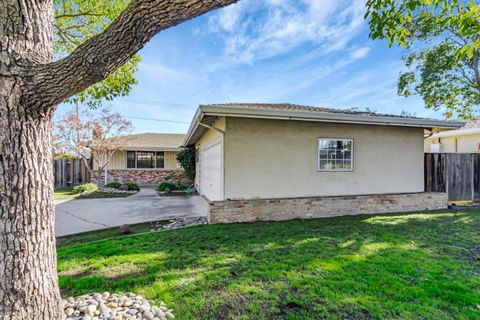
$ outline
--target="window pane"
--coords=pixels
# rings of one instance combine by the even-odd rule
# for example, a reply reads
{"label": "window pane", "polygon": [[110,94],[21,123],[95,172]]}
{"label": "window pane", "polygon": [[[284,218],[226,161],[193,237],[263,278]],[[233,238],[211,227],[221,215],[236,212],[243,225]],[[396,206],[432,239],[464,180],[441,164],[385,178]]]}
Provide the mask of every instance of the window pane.
{"label": "window pane", "polygon": [[155,159],[155,152],[137,152],[137,168],[154,168],[155,166],[154,157]]}
{"label": "window pane", "polygon": [[127,168],[135,168],[135,152],[133,151],[127,151]]}
{"label": "window pane", "polygon": [[353,147],[353,141],[346,139],[319,139],[319,157],[318,161],[319,166],[319,170],[346,171],[352,170],[353,166],[353,155],[352,151]]}
{"label": "window pane", "polygon": [[320,150],[320,159],[327,159],[328,151],[326,150]]}
{"label": "window pane", "polygon": [[156,155],[156,168],[164,168],[164,152],[157,152]]}

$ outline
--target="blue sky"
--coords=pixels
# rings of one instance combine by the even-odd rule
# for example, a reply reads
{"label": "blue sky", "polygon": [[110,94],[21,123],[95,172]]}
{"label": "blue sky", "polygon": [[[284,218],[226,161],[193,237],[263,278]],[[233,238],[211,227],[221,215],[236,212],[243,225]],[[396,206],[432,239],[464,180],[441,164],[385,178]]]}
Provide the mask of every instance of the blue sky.
{"label": "blue sky", "polygon": [[[142,62],[136,76],[139,82],[133,89],[129,97],[117,99],[104,105],[128,117],[135,127],[134,132],[186,132],[197,106],[202,103],[245,102],[285,102],[325,107],[346,108],[351,107],[370,108],[379,112],[398,114],[403,110],[425,117],[443,118],[440,113],[425,109],[419,97],[405,98],[396,96],[397,76],[404,66],[401,59],[404,49],[396,47],[388,48],[384,41],[373,41],[368,38],[368,25],[363,19],[365,1],[329,0],[243,0],[236,4],[207,14],[160,33],[139,52]],[[58,108],[60,114],[72,106],[63,105]],[[170,122],[152,120],[166,120]]]}

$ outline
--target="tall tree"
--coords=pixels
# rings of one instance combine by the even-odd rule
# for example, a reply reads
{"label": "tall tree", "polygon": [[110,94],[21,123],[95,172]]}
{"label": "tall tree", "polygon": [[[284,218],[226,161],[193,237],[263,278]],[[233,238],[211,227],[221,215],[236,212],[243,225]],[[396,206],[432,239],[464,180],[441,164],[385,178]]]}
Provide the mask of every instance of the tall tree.
{"label": "tall tree", "polygon": [[60,60],[54,62],[54,0],[26,0],[20,1],[0,0],[0,227],[0,312],[0,320],[27,319],[50,320],[63,319],[57,276],[54,229],[54,206],[53,201],[51,125],[53,113],[57,104],[85,90],[92,85],[103,80],[127,62],[157,33],[215,8],[231,4],[236,0],[133,0],[118,17],[101,32],[85,41]]}
{"label": "tall tree", "polygon": [[105,108],[94,114],[90,111],[85,109],[80,112],[78,108],[63,115],[59,120],[55,122],[53,132],[56,137],[55,144],[57,148],[82,160],[95,179],[97,186],[102,186],[101,181],[102,173],[108,165],[113,154],[124,146],[129,140],[127,135],[133,128],[131,122],[127,120],[120,114],[111,112]]}
{"label": "tall tree", "polygon": [[415,93],[422,97],[426,107],[436,110],[442,110],[448,118],[455,115],[467,119],[480,112],[480,4],[473,1],[443,0],[368,0],[367,5],[370,28],[370,36],[374,39],[387,39],[390,46],[394,43],[404,46],[408,49],[408,54],[405,58],[407,71],[400,74],[398,84],[398,94],[407,97]]}

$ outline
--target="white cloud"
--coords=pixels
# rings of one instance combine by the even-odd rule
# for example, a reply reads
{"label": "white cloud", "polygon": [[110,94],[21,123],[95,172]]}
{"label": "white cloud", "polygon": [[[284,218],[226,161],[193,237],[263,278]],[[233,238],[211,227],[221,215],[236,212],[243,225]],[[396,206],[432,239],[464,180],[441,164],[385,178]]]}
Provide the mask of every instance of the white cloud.
{"label": "white cloud", "polygon": [[359,59],[363,58],[367,56],[370,50],[370,48],[368,47],[363,47],[361,48],[355,49],[350,52],[350,55],[352,58]]}
{"label": "white cloud", "polygon": [[223,40],[225,57],[229,62],[246,63],[251,64],[257,60],[268,58],[285,53],[303,44],[311,44],[318,48],[324,54],[344,49],[347,44],[357,33],[363,23],[364,4],[363,0],[296,0],[268,0],[261,2],[254,0],[245,0],[219,11],[209,18],[209,31]]}

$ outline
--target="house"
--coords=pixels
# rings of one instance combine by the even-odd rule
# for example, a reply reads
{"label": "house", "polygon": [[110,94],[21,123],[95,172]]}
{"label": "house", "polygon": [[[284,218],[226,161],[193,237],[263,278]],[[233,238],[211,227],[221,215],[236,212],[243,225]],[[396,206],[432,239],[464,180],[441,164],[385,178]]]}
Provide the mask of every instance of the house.
{"label": "house", "polygon": [[463,124],[456,122],[378,114],[363,112],[312,107],[288,104],[218,104],[199,106],[184,141],[185,146],[195,147],[197,151],[197,174],[195,182],[201,195],[209,199],[209,221],[214,223],[318,217],[383,212],[396,212],[447,208],[447,195],[442,193],[424,193],[423,150],[424,129],[457,129]]}
{"label": "house", "polygon": [[480,124],[475,120],[468,123],[463,127],[459,129],[436,132],[426,136],[424,144],[424,149],[425,153],[480,153]]}
{"label": "house", "polygon": [[126,136],[125,143],[120,150],[115,152],[112,156],[107,168],[108,181],[135,182],[141,185],[154,185],[160,183],[166,175],[180,171],[181,167],[176,158],[177,153],[181,150],[180,146],[182,145],[185,135],[181,134],[149,133],[145,133]]}

